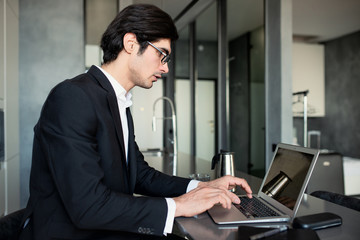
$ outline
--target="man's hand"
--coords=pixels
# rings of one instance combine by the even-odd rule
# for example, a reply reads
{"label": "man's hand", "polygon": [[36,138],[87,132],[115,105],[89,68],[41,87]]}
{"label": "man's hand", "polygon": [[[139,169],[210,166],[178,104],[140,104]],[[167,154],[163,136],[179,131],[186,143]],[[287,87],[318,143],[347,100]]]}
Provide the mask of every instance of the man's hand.
{"label": "man's hand", "polygon": [[221,204],[225,208],[230,209],[232,202],[239,204],[240,202],[239,198],[235,194],[230,192],[229,189],[231,189],[237,185],[242,187],[247,193],[250,198],[252,197],[252,192],[250,187],[244,179],[237,178],[232,176],[224,176],[224,177],[208,182],[200,182],[197,188],[185,194],[178,197],[174,198],[176,204],[176,208],[175,217],[181,216],[190,217],[201,213],[211,208],[216,204]]}
{"label": "man's hand", "polygon": [[200,182],[198,186],[198,187],[209,186],[215,187],[217,188],[221,187],[225,188],[229,190],[237,186],[239,186],[244,189],[248,197],[251,198],[252,196],[252,191],[246,180],[228,175],[208,182]]}

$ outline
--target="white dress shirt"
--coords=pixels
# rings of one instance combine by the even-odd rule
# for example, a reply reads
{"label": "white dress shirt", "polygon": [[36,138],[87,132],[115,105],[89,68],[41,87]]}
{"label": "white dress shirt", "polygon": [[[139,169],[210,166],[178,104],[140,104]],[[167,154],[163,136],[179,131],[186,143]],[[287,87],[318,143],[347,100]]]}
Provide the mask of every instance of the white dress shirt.
{"label": "white dress shirt", "polygon": [[127,162],[128,152],[128,139],[129,135],[127,118],[126,113],[126,108],[131,106],[132,105],[132,101],[131,100],[132,95],[129,91],[128,94],[125,89],[121,86],[119,82],[116,81],[114,77],[113,77],[103,69],[100,67],[98,67],[104,74],[107,77],[111,84],[115,92],[117,100],[122,128],[123,133],[124,145],[126,153],[126,160]]}
{"label": "white dress shirt", "polygon": [[[104,74],[108,79],[112,86],[115,92],[119,109],[120,117],[122,126],[124,142],[126,154],[126,162],[128,155],[128,141],[129,135],[127,118],[126,113],[126,108],[131,106],[132,102],[131,100],[132,94],[124,89],[118,81],[103,69],[97,66]],[[171,198],[165,198],[167,205],[168,209],[165,227],[163,231],[165,235],[172,232],[173,224],[175,216],[176,206],[175,201]],[[187,188],[187,192],[188,192],[194,189],[198,186],[199,181],[193,180],[189,182]]]}

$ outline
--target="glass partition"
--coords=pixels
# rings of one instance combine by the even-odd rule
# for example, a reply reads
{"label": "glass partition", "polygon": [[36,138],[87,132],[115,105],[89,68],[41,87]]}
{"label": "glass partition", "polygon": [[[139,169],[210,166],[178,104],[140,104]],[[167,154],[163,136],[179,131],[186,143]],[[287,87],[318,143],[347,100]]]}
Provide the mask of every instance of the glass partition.
{"label": "glass partition", "polygon": [[218,53],[217,30],[217,5],[214,1],[196,20],[196,40],[195,42],[197,74],[197,80],[195,86],[195,109],[196,149],[196,156],[203,159],[210,161],[215,153],[215,123],[216,89],[216,84],[218,76]]}
{"label": "glass partition", "polygon": [[[264,148],[265,101],[264,92],[264,20],[263,16],[264,10],[263,1],[259,0],[249,2],[247,1],[227,0],[227,36],[228,41],[227,52],[228,56],[227,63],[227,82],[229,91],[227,95],[228,106],[221,106],[229,109],[229,146],[227,150],[235,152],[235,165],[237,169],[257,175],[262,177],[265,169]],[[216,122],[217,102],[219,97],[216,92],[218,77],[218,54],[217,1],[214,1],[209,7],[200,14],[190,26],[180,31],[180,38],[176,46],[176,99],[179,119],[187,114],[186,121],[179,120],[179,133],[186,134],[182,137],[179,136],[179,149],[191,153],[191,145],[193,140],[195,156],[210,160],[215,153],[217,131],[226,131],[226,129],[216,129]],[[191,71],[194,67],[195,85],[191,83]],[[191,107],[195,108],[195,116],[192,121]],[[193,88],[195,88],[194,93],[194,104],[191,99]],[[195,135],[190,129],[193,120]],[[191,56],[195,59],[191,62]],[[191,42],[195,42],[194,47]],[[241,14],[244,10],[245,14]]]}
{"label": "glass partition", "polygon": [[[229,113],[228,125],[230,130],[228,135],[229,145],[227,150],[235,152],[235,161],[236,169],[261,176],[265,168],[264,159],[264,36],[264,8],[262,0],[247,1],[243,0],[226,0],[227,42],[227,90],[227,103],[220,108],[226,108]],[[195,19],[189,18],[189,25],[181,29],[178,29],[180,38],[176,43],[174,50],[175,59],[175,105],[177,117],[178,147],[179,152],[190,154],[210,161],[215,152],[218,145],[216,139],[220,131],[228,131],[224,129],[217,129],[216,117],[219,110],[217,88],[219,72],[218,21],[218,1],[213,1],[209,6],[198,14]],[[94,0],[86,0],[86,64],[87,68],[94,64],[101,64],[101,52],[98,46],[101,35],[94,26],[101,26],[101,34],[104,28],[116,14],[118,7],[118,1],[110,0],[100,5]],[[151,110],[154,99],[164,94],[164,83],[160,80],[151,92],[151,96],[144,97],[145,101],[141,102],[141,96],[145,96],[139,89],[133,90],[134,97],[133,114],[135,119],[144,119],[143,114],[152,115]],[[140,122],[136,125],[141,128],[136,130],[140,148],[162,148],[164,138],[160,121],[157,133],[151,132],[151,117],[147,117],[148,123]],[[97,17],[93,14],[100,14],[104,12],[111,12],[105,16]],[[102,24],[90,22],[101,19]],[[142,137],[145,133],[150,139]],[[159,109],[161,115],[162,109],[159,105]],[[142,143],[140,139],[145,139]]]}
{"label": "glass partition", "polygon": [[216,6],[215,2],[197,17],[190,25],[179,31],[180,38],[176,44],[176,74],[175,93],[178,121],[178,137],[179,151],[190,154],[202,159],[208,160],[209,164],[215,152],[215,122],[216,90],[215,90],[217,75],[217,49]]}
{"label": "glass partition", "polygon": [[230,150],[235,152],[235,168],[239,170],[263,177],[265,166],[264,148],[265,144],[265,116],[264,53],[264,8],[262,0],[247,1],[227,0],[227,27],[228,49],[228,72],[229,90]]}
{"label": "glass partition", "polygon": [[183,29],[179,31],[179,39],[176,43],[175,50],[175,58],[176,56],[175,65],[175,101],[177,116],[178,142],[178,150],[183,153],[191,154],[191,120],[190,111],[191,107],[190,86],[189,54],[189,28],[188,26]]}

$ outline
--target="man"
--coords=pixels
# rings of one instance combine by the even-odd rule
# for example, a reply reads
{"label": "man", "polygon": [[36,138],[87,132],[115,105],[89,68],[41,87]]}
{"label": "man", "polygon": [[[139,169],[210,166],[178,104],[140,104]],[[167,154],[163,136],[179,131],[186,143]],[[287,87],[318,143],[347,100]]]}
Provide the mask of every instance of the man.
{"label": "man", "polygon": [[[52,90],[43,106],[40,118],[34,129],[33,155],[30,182],[30,196],[24,219],[24,228],[19,239],[129,239],[133,237],[151,235],[161,236],[171,233],[174,217],[181,216],[193,216],[207,210],[216,203],[230,209],[231,202],[239,203],[238,197],[227,190],[238,184],[251,196],[251,190],[245,180],[229,176],[209,182],[199,182],[163,174],[148,166],[135,141],[133,123],[129,108],[131,104],[129,91],[135,86],[150,88],[162,74],[168,72],[168,61],[171,50],[171,42],[178,38],[176,29],[169,15],[151,5],[131,5],[119,13],[104,33],[101,42],[101,46],[104,52],[102,67],[92,66],[88,72],[61,83]],[[141,194],[145,197],[134,197],[133,193]]]}

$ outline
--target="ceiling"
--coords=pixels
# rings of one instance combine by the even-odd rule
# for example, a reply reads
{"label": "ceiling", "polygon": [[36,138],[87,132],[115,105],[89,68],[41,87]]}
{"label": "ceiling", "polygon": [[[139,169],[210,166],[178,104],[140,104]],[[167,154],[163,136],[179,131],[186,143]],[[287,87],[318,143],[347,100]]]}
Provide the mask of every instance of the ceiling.
{"label": "ceiling", "polygon": [[293,31],[295,35],[314,36],[314,40],[321,41],[326,41],[346,35],[360,30],[360,0],[293,0]]}
{"label": "ceiling", "polygon": [[[360,0],[293,0],[293,34],[298,38],[307,39],[313,42],[319,42],[326,41],[355,32],[360,30]],[[228,24],[228,38],[230,39],[262,26],[264,17],[264,7],[263,0],[228,0],[227,4],[228,6],[227,12],[228,16],[227,20]],[[199,16],[197,23],[197,36],[203,40],[212,40],[216,39],[216,3],[215,2],[210,7]],[[158,6],[168,13],[175,19],[180,13],[193,0],[133,0],[132,3],[150,3]],[[201,0],[197,2],[211,1],[213,0]]]}

